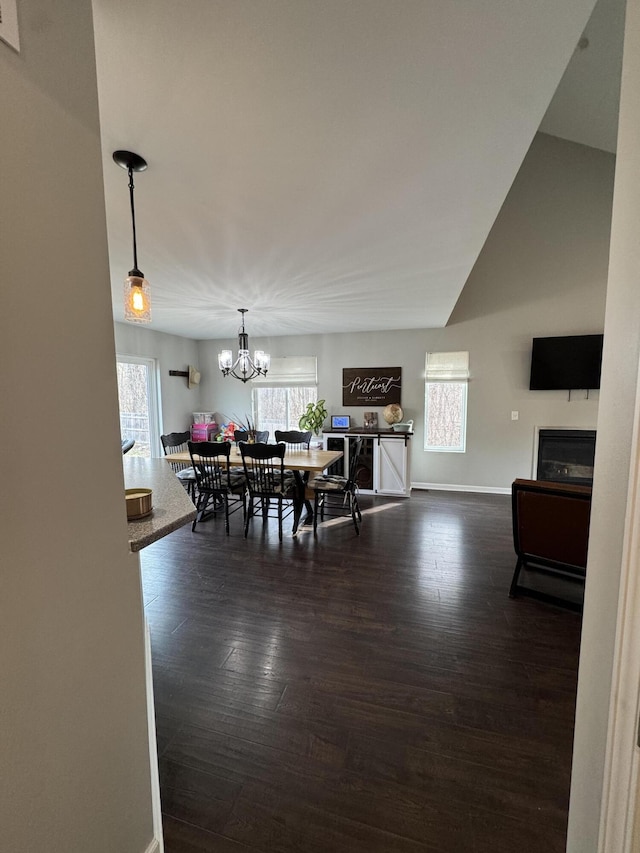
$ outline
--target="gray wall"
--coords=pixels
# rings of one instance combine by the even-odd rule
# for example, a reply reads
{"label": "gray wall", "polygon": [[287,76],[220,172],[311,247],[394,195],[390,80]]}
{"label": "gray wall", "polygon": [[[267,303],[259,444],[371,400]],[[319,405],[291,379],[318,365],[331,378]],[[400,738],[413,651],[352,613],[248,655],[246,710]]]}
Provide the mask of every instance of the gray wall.
{"label": "gray wall", "polygon": [[161,417],[160,432],[165,433],[187,430],[192,420],[192,411],[199,411],[199,392],[197,388],[189,389],[186,378],[169,376],[169,370],[187,370],[189,365],[198,366],[198,347],[196,341],[186,338],[159,332],[129,323],[114,323],[115,333],[117,355],[153,358],[157,360],[160,383]]}
{"label": "gray wall", "polygon": [[[640,108],[637,95],[640,87],[640,1],[628,0],[625,40],[609,277],[607,296],[603,366],[603,385],[600,405],[583,630],[580,661],[568,841],[568,853],[595,853],[598,849],[598,838],[619,590],[634,422],[637,428],[637,402],[638,362],[640,355],[640,308],[638,223],[640,219]],[[631,571],[638,571],[636,554]],[[637,494],[628,498],[637,502]]]}
{"label": "gray wall", "polygon": [[137,558],[128,552],[114,359],[114,346],[99,133],[91,4],[65,0],[23,0],[18,4],[22,53],[18,54],[0,41],[0,250],[2,306],[0,324],[1,435],[12,453],[4,457],[0,495],[2,589],[0,599],[0,848],[13,853],[114,853],[145,853],[153,837],[141,595]]}
{"label": "gray wall", "polygon": [[[250,339],[252,348],[262,348],[274,355],[317,355],[319,371],[319,396],[326,399],[329,412],[348,412],[361,424],[364,409],[343,409],[341,387],[342,367],[401,366],[403,371],[402,404],[406,418],[414,418],[416,433],[412,443],[412,479],[413,483],[486,489],[508,489],[514,478],[531,476],[535,426],[596,427],[599,392],[593,392],[588,400],[579,392],[574,392],[570,403],[564,391],[532,392],[528,390],[531,338],[537,336],[602,332],[603,326],[614,165],[613,155],[540,134],[533,143],[446,328],[389,332]],[[463,454],[424,452],[423,447],[424,367],[426,350],[460,350],[470,351],[467,452]],[[225,346],[236,348],[237,340],[199,342],[199,364],[202,371],[201,407],[238,416],[250,410],[250,386],[221,376],[217,368],[217,352]],[[519,411],[519,421],[511,421],[511,410]]]}

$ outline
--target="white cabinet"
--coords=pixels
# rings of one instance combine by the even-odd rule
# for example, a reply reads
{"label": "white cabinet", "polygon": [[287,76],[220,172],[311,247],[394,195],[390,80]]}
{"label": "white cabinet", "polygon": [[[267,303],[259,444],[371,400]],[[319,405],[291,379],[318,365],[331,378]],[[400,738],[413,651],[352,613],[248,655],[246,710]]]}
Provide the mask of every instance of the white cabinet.
{"label": "white cabinet", "polygon": [[409,448],[410,434],[352,433],[323,433],[323,449],[329,450],[336,449],[343,451],[343,458],[330,469],[331,473],[346,475],[352,444],[359,436],[364,439],[356,473],[356,481],[362,494],[383,494],[404,497],[410,497],[410,457]]}

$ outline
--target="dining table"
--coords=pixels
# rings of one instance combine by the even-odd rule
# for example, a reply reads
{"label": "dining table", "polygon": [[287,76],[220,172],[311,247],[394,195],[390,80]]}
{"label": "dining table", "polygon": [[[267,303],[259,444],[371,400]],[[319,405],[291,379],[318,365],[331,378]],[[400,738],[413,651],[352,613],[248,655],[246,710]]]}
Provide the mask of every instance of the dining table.
{"label": "dining table", "polygon": [[[343,450],[326,450],[314,448],[300,449],[287,447],[284,458],[284,467],[293,471],[300,488],[300,497],[306,504],[308,514],[303,523],[312,523],[313,517],[310,501],[313,497],[313,492],[305,484],[304,473],[308,474],[307,480],[312,480],[314,476],[321,473],[343,457]],[[167,463],[185,463],[190,465],[192,461],[189,451],[181,451],[165,456]],[[229,458],[229,465],[233,467],[242,467],[243,463],[242,456],[239,448],[235,446],[231,450]]]}

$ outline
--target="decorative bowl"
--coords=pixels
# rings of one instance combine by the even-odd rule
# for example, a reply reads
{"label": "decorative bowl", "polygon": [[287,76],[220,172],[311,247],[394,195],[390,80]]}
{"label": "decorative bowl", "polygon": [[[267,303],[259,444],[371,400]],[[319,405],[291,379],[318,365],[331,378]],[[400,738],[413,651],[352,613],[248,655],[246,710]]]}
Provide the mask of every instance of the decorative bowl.
{"label": "decorative bowl", "polygon": [[128,520],[137,520],[148,516],[152,511],[152,490],[148,488],[130,488],[125,490],[125,495]]}
{"label": "decorative bowl", "polygon": [[395,432],[400,432],[405,433],[413,431],[413,421],[402,423],[396,423],[392,425],[392,430]]}

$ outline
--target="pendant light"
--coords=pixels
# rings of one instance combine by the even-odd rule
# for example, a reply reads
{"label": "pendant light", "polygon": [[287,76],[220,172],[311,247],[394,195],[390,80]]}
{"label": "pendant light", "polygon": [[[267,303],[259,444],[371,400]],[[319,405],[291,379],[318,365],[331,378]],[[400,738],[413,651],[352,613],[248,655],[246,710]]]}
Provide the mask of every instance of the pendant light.
{"label": "pendant light", "polygon": [[144,324],[151,322],[150,287],[143,274],[138,268],[137,255],[133,172],[140,172],[146,170],[147,162],[140,156],[132,152],[121,150],[113,152],[113,158],[116,164],[128,171],[133,240],[133,266],[124,282],[124,302],[125,320],[136,323]]}
{"label": "pendant light", "polygon": [[219,367],[225,377],[229,375],[245,383],[258,375],[266,375],[270,365],[270,355],[260,350],[256,350],[252,360],[249,353],[248,335],[245,330],[244,316],[249,310],[242,308],[237,310],[242,314],[242,323],[238,335],[238,355],[234,362],[232,350],[222,350],[218,356]]}

